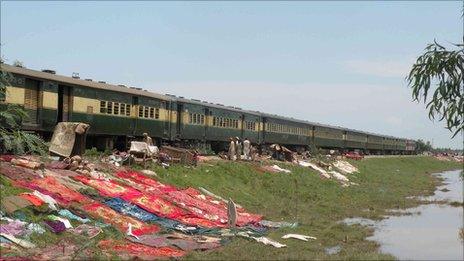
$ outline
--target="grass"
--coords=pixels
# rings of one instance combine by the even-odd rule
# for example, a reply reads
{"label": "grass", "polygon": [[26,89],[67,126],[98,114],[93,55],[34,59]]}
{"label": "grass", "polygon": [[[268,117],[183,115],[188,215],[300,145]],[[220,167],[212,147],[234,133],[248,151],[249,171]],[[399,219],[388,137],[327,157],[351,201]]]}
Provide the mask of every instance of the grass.
{"label": "grass", "polygon": [[[374,232],[369,228],[357,225],[349,226],[338,222],[347,217],[361,217],[373,219],[381,219],[392,209],[401,209],[417,206],[421,201],[410,196],[431,195],[441,180],[428,174],[445,170],[461,168],[459,163],[441,161],[428,157],[389,157],[367,159],[351,162],[359,168],[360,173],[350,175],[350,180],[360,185],[342,188],[337,182],[330,180],[321,180],[317,174],[309,169],[283,163],[277,165],[293,170],[291,174],[271,173],[263,173],[258,170],[260,164],[252,163],[233,163],[221,161],[203,164],[196,168],[191,168],[184,166],[173,166],[168,169],[152,167],[161,181],[183,187],[203,187],[225,198],[231,198],[251,212],[263,214],[267,220],[296,222],[300,224],[296,229],[289,228],[274,230],[269,234],[270,238],[286,244],[288,248],[278,249],[242,239],[236,239],[219,250],[208,252],[194,252],[187,257],[191,259],[394,259],[393,256],[379,253],[377,243],[365,239]],[[307,242],[289,239],[285,240],[279,237],[288,233],[296,233],[316,236],[318,240]],[[340,245],[343,249],[336,255],[326,255],[325,248]]]}
{"label": "grass", "polygon": [[[421,202],[413,196],[431,195],[441,180],[429,174],[445,170],[461,168],[459,163],[440,161],[430,157],[389,157],[367,159],[351,162],[359,168],[360,173],[349,175],[350,180],[360,185],[342,188],[337,182],[330,180],[321,180],[314,171],[287,163],[276,163],[282,167],[293,170],[291,174],[275,173],[267,173],[259,170],[260,163],[216,161],[204,163],[195,168],[179,165],[164,169],[158,166],[150,166],[158,175],[158,180],[181,187],[203,187],[212,192],[225,198],[231,198],[250,212],[262,214],[267,220],[278,221],[299,222],[298,228],[284,228],[270,231],[268,237],[288,245],[287,248],[278,249],[241,238],[235,238],[223,247],[213,251],[199,252],[192,252],[185,258],[190,259],[352,259],[395,259],[391,255],[379,253],[379,248],[376,242],[365,240],[373,232],[371,228],[358,225],[349,226],[339,222],[348,217],[361,217],[373,219],[381,219],[393,209],[402,209],[417,206]],[[122,238],[122,234],[114,229],[105,228],[103,233],[94,239],[95,243],[89,243],[89,239],[74,236],[74,242],[88,245],[96,259],[103,258],[102,252],[94,245],[102,238]],[[57,243],[67,235],[58,236],[47,231],[47,234],[32,236],[31,241],[41,246]],[[317,237],[317,240],[307,242],[291,239],[280,239],[287,233],[303,234]],[[13,195],[23,191],[10,186],[7,180],[0,177],[2,188],[2,195]],[[26,211],[25,215],[36,223],[43,219],[48,213],[34,213]],[[325,249],[334,246],[340,246],[342,251],[333,255],[326,254]]]}

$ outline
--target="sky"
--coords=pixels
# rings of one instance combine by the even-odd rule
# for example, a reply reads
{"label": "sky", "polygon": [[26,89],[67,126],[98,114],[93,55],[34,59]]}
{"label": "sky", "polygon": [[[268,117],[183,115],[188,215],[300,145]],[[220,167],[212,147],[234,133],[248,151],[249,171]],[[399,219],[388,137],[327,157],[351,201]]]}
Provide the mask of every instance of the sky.
{"label": "sky", "polygon": [[413,103],[405,78],[415,60],[434,39],[445,45],[462,41],[463,26],[461,16],[463,1],[433,2],[249,2],[46,2],[23,2],[1,1],[1,57],[9,63],[19,60],[29,69],[55,69],[58,74],[71,76],[76,71],[81,77],[138,87],[162,94],[166,93],[317,122],[406,138],[429,140],[437,147],[462,148],[462,137],[451,139],[451,133],[444,128],[444,123],[429,121],[424,103]]}

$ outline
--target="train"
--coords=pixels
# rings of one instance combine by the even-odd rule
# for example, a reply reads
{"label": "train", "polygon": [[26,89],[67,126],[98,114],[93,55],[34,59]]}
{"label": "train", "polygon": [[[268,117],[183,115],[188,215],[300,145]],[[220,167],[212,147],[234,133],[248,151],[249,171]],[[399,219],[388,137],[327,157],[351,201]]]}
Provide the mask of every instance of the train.
{"label": "train", "polygon": [[146,132],[159,144],[168,144],[218,152],[226,148],[230,137],[248,138],[252,144],[260,148],[277,143],[300,152],[318,150],[356,151],[366,154],[414,154],[416,149],[416,141],[407,139],[302,120],[256,111],[167,94],[159,94],[138,88],[111,84],[90,79],[82,79],[75,73],[71,76],[58,75],[54,70],[34,70],[2,63],[1,70],[13,76],[4,94],[0,95],[0,108],[6,104],[17,104],[23,106],[29,116],[22,124],[23,129],[36,132],[45,138],[50,138],[56,124],[63,121],[84,122],[91,126],[87,135],[87,146],[102,149],[125,149],[130,140],[138,139]]}

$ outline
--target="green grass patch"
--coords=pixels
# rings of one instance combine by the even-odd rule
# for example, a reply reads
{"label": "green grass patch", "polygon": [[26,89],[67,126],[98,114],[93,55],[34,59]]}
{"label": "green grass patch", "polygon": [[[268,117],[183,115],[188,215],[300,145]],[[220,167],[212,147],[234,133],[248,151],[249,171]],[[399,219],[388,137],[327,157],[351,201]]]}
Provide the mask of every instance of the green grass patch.
{"label": "green grass patch", "polygon": [[[356,225],[350,226],[338,222],[348,217],[361,217],[373,219],[382,219],[390,209],[401,209],[417,206],[420,201],[409,196],[431,195],[441,180],[429,174],[445,170],[461,168],[459,163],[439,161],[430,157],[389,157],[387,158],[373,158],[350,162],[359,168],[360,173],[348,175],[351,181],[360,185],[343,188],[334,180],[321,180],[315,171],[290,164],[278,163],[281,167],[292,169],[292,174],[276,173],[264,173],[258,170],[260,163],[215,161],[206,163],[194,168],[178,165],[166,169],[156,166],[152,168],[163,182],[182,187],[203,187],[225,198],[231,198],[251,212],[262,214],[267,220],[297,222],[301,224],[295,229],[288,228],[275,230],[270,233],[269,237],[287,245],[287,248],[279,249],[242,239],[236,239],[219,250],[208,252],[194,252],[187,258],[196,259],[393,259],[393,256],[379,253],[377,243],[365,239],[373,233],[370,228]],[[279,238],[286,233],[296,233],[316,236],[317,240],[306,242],[290,239],[286,240]],[[327,255],[324,248],[340,245],[342,250],[336,255]]]}

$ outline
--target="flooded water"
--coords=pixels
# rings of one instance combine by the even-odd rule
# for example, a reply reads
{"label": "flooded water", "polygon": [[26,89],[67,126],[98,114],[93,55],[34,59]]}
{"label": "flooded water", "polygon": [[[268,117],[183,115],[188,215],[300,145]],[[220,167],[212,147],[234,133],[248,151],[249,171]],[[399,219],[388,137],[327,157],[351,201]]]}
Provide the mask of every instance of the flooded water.
{"label": "flooded water", "polygon": [[[393,216],[379,222],[374,222],[363,219],[355,219],[345,220],[345,223],[360,223],[366,225],[370,225],[375,227],[374,235],[367,239],[376,241],[381,244],[381,252],[391,254],[402,260],[464,260],[464,250],[463,243],[459,236],[459,229],[463,227],[463,207],[453,207],[448,205],[438,204],[429,204],[406,210],[415,214],[407,216]],[[461,171],[449,171],[437,174],[444,178],[444,185],[439,187],[435,192],[435,195],[425,198],[431,200],[443,200],[463,202],[463,183],[460,177]]]}

